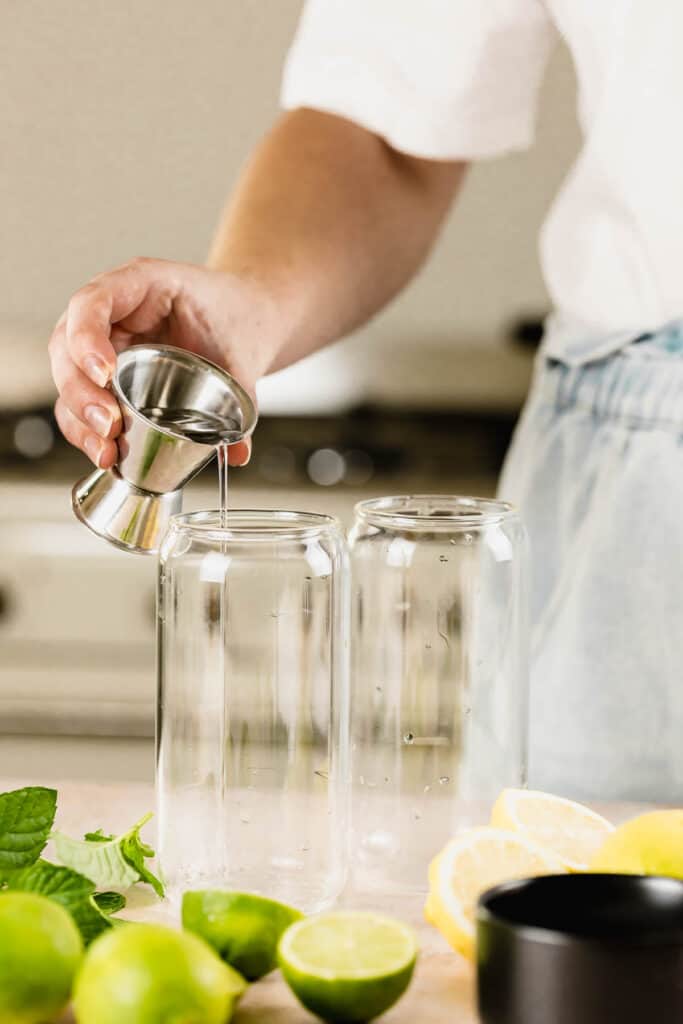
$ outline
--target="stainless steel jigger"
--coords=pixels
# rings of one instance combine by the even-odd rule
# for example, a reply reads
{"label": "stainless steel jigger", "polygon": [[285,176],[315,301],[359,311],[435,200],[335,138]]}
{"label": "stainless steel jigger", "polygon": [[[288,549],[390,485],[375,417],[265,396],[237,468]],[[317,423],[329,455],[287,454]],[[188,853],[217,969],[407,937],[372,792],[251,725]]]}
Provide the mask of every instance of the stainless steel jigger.
{"label": "stainless steel jigger", "polygon": [[123,419],[122,432],[118,438],[119,462],[113,469],[95,471],[76,484],[72,492],[72,506],[77,517],[94,532],[124,550],[146,554],[157,552],[170,518],[181,510],[183,486],[215,455],[217,442],[223,440],[231,444],[250,436],[256,424],[256,409],[249,395],[226,371],[193,353],[167,346],[132,346],[119,355],[112,390],[119,403]]}

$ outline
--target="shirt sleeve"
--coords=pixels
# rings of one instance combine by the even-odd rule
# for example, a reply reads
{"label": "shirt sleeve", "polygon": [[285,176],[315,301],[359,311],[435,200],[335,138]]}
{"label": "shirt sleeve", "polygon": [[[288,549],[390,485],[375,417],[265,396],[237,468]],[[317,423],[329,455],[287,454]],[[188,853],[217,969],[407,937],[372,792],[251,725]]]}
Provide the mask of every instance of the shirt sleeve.
{"label": "shirt sleeve", "polygon": [[382,136],[397,150],[420,157],[435,159],[474,159],[526,148],[533,142],[539,89],[556,33],[541,0],[307,0],[285,67],[281,99],[284,109],[308,107],[345,117]]}

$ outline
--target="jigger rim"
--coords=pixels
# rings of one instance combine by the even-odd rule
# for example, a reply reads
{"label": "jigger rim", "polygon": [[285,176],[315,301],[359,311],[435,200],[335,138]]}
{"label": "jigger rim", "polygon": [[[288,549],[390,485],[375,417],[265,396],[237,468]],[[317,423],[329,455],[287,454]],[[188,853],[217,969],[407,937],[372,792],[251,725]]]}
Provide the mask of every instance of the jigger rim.
{"label": "jigger rim", "polygon": [[[225,369],[208,358],[175,346],[145,343],[132,345],[118,354],[111,387],[116,399],[126,407],[130,412],[156,432],[180,440],[188,440],[186,435],[163,426],[144,415],[139,408],[130,401],[124,392],[119,379],[121,372],[143,352],[161,355],[171,354],[175,361],[190,369],[196,368],[198,362],[220,377],[237,396],[245,417],[245,426],[237,443],[251,436],[257,424],[258,415],[255,401],[243,386]],[[193,439],[192,443],[209,448],[215,448],[214,444],[206,445]]]}

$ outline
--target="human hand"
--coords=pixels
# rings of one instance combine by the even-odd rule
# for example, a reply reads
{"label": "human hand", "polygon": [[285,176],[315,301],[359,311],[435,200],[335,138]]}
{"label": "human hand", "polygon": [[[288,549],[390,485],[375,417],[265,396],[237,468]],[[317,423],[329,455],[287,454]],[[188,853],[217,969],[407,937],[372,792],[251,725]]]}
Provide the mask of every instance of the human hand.
{"label": "human hand", "polygon": [[[249,279],[193,265],[155,259],[141,258],[98,276],[74,294],[54,330],[49,345],[52,372],[59,394],[55,409],[57,421],[66,439],[85,452],[99,468],[110,468],[118,458],[116,439],[121,429],[121,411],[108,386],[115,371],[117,353],[130,345],[153,342],[173,345],[197,353],[226,368],[253,397],[257,380],[269,369],[276,347],[278,317],[274,301],[264,289]],[[229,464],[244,465],[249,460],[251,445],[249,440],[230,446]]]}

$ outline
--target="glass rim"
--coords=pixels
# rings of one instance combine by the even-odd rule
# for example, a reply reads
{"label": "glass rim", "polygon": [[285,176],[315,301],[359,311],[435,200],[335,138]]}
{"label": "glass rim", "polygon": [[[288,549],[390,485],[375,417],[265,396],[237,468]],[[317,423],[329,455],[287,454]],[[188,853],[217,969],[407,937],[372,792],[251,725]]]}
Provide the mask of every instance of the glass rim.
{"label": "glass rim", "polygon": [[[512,504],[497,499],[460,495],[438,494],[414,494],[389,496],[364,500],[356,504],[354,511],[356,517],[372,525],[410,530],[427,530],[431,532],[438,530],[449,532],[499,524],[504,521],[518,518],[517,510]],[[417,503],[434,505],[434,512],[417,511],[411,507]]]}
{"label": "glass rim", "polygon": [[191,534],[221,541],[231,540],[276,541],[309,539],[328,533],[343,534],[341,523],[335,516],[314,512],[274,509],[231,509],[227,509],[227,525],[221,525],[221,509],[213,509],[179,513],[171,517],[169,530],[182,530]]}

